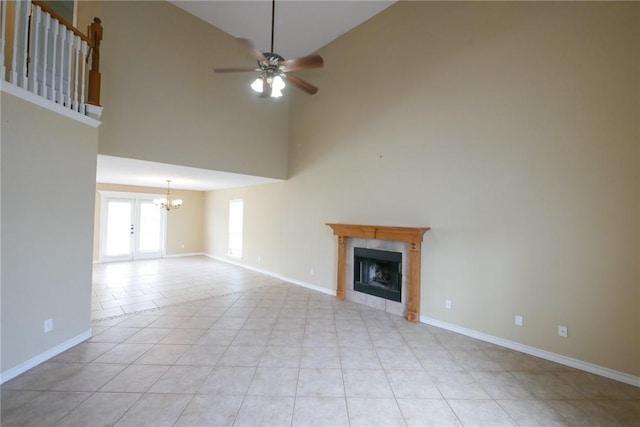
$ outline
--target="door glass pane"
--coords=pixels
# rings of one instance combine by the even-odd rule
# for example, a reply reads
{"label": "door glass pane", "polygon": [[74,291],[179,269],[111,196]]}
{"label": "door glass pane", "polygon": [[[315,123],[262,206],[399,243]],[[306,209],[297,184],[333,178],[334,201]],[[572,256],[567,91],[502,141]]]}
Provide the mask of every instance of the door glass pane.
{"label": "door glass pane", "polygon": [[156,206],[152,201],[141,201],[140,206],[139,239],[139,251],[159,251],[161,248],[161,209]]}
{"label": "door glass pane", "polygon": [[132,204],[127,201],[108,201],[106,251],[106,256],[129,255],[131,250],[130,239],[131,215]]}

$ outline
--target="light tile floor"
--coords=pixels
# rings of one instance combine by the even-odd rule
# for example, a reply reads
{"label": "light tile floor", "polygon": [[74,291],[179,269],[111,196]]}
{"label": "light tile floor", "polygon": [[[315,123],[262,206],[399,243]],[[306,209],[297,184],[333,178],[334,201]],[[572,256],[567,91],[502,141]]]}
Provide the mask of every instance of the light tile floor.
{"label": "light tile floor", "polygon": [[176,296],[183,300],[169,300],[173,306],[124,315],[131,303],[122,292],[111,298],[125,302],[117,311],[94,313],[94,337],[2,385],[1,426],[347,426],[640,426],[640,389],[430,326],[410,323],[403,318],[211,260],[195,257],[96,266],[96,297],[106,288],[139,295],[163,295],[154,304]]}
{"label": "light tile floor", "polygon": [[187,301],[192,301],[258,287],[271,282],[270,277],[225,263],[216,261],[204,256],[184,257],[98,264],[94,264],[93,273],[92,300],[92,319],[100,319],[173,305]]}

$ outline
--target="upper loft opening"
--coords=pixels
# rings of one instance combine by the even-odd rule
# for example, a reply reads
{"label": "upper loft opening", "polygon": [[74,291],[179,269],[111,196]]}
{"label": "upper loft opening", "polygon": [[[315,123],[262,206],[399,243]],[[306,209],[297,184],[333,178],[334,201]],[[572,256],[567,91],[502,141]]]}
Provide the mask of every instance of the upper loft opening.
{"label": "upper loft opening", "polygon": [[[75,7],[74,2],[51,2],[35,0],[8,1],[2,0],[1,4],[0,53],[0,74],[3,83],[2,90],[44,107],[75,118],[79,115],[99,120],[102,112],[100,101],[100,43],[103,31],[100,19],[96,18],[88,27],[86,34],[74,27]],[[51,3],[56,3],[53,8]]]}

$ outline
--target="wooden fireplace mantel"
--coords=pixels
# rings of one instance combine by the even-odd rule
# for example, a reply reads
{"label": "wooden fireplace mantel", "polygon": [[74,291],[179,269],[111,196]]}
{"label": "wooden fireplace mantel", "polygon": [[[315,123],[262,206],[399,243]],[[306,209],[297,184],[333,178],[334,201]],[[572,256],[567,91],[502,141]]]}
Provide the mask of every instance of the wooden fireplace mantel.
{"label": "wooden fireplace mantel", "polygon": [[327,223],[333,230],[334,235],[338,236],[338,261],[337,284],[337,297],[342,300],[346,298],[347,242],[348,237],[406,242],[409,244],[408,251],[409,255],[408,266],[409,271],[408,282],[407,319],[414,323],[419,321],[420,313],[421,267],[421,244],[424,234],[431,228],[399,227]]}

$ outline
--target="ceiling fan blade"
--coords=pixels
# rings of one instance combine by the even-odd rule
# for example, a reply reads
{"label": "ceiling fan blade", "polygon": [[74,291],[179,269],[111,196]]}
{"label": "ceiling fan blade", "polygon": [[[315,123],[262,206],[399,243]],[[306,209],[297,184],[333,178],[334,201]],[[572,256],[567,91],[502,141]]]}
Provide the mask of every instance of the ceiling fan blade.
{"label": "ceiling fan blade", "polygon": [[258,71],[259,71],[259,69],[255,67],[232,67],[230,68],[215,68],[213,72],[220,73],[243,72]]}
{"label": "ceiling fan blade", "polygon": [[287,60],[281,62],[280,65],[285,67],[285,72],[292,71],[314,68],[319,68],[323,66],[323,58],[319,55],[313,54],[308,56],[300,58],[295,58]]}
{"label": "ceiling fan blade", "polygon": [[318,88],[311,84],[303,80],[292,74],[285,73],[287,80],[291,82],[295,86],[304,91],[312,95],[318,92]]}
{"label": "ceiling fan blade", "polygon": [[244,48],[248,50],[251,55],[257,60],[260,62],[266,62],[267,60],[263,53],[260,50],[255,47],[253,43],[249,40],[244,38],[236,38],[237,41],[242,44]]}

